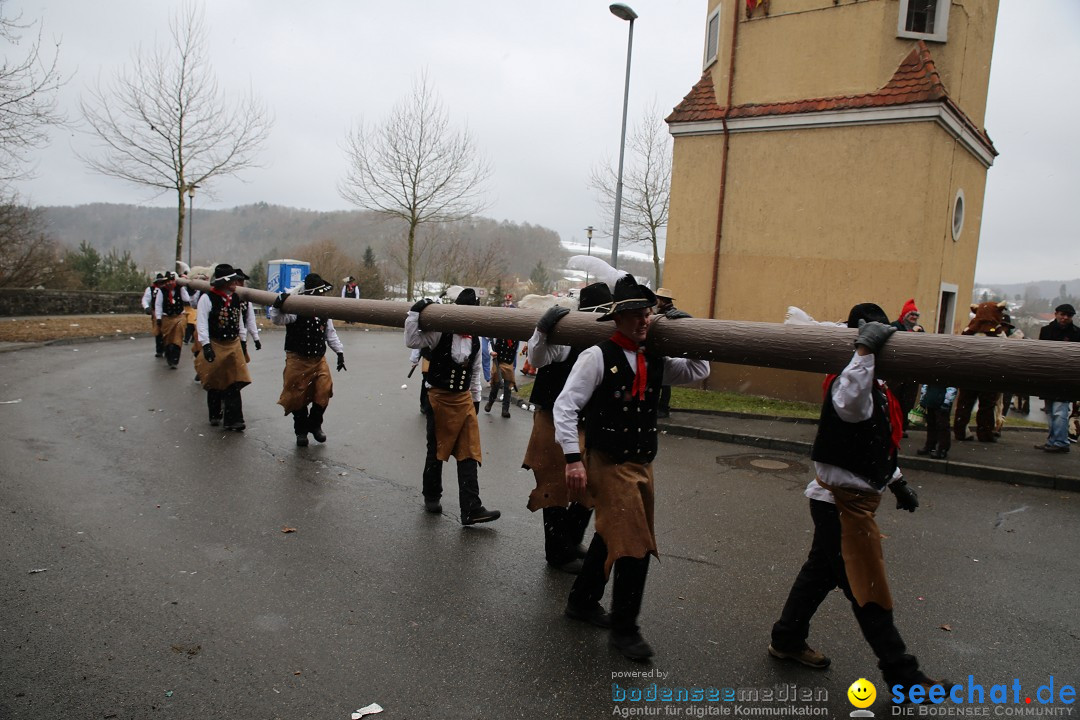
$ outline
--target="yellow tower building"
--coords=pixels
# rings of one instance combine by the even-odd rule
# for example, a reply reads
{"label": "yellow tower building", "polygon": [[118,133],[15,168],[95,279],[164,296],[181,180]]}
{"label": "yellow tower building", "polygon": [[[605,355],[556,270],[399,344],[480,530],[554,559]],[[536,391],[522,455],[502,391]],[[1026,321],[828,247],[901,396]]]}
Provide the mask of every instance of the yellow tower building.
{"label": "yellow tower building", "polygon": [[[983,126],[998,2],[988,0],[709,0],[703,76],[667,119],[674,141],[670,210],[665,261],[665,285],[675,290],[679,306],[702,318],[780,322],[791,304],[822,320],[842,320],[855,302],[877,302],[893,320],[907,298],[915,298],[927,331],[953,333],[965,326],[974,276],[987,171],[997,153]],[[783,397],[820,399],[820,378],[797,373],[716,364],[709,387]]]}

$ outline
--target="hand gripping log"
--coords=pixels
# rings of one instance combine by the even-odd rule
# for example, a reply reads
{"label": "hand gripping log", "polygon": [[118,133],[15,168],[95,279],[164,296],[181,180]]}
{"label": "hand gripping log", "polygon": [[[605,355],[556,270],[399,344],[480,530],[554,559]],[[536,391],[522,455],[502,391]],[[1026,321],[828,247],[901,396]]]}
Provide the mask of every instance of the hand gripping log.
{"label": "hand gripping log", "polygon": [[[1066,399],[1080,399],[1080,343],[1035,341],[905,332],[894,333],[877,357],[877,372],[882,378],[941,384],[978,390],[1004,391]],[[672,321],[659,317],[650,328],[647,345],[660,354],[720,362],[825,374],[839,372],[850,360],[857,331],[845,328],[689,318]],[[543,310],[433,304],[421,313],[421,329],[526,341],[531,336]],[[409,304],[400,302],[295,295],[287,298],[282,310],[291,314],[312,315],[385,326],[403,327]],[[560,320],[549,337],[552,343],[586,347],[606,338],[614,331],[611,323],[597,323],[595,314],[572,312]],[[236,288],[238,296],[259,304],[271,306],[277,295],[249,288]],[[204,291],[210,288],[208,282],[179,280],[190,287]]]}

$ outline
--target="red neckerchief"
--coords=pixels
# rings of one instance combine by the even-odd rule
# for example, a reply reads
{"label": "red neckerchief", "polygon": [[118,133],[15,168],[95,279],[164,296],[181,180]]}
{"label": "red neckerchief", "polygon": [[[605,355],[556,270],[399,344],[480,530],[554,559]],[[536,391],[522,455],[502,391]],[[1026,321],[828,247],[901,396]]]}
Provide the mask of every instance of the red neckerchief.
{"label": "red neckerchief", "polygon": [[165,286],[168,292],[168,303],[171,304],[173,303],[173,292],[176,286],[175,283],[173,283]]}
{"label": "red neckerchief", "polygon": [[[890,440],[890,452],[898,450],[903,435],[902,412],[899,402],[887,386],[875,379],[874,382],[884,391],[887,402],[891,433]],[[839,376],[835,374],[828,374],[825,379],[823,387],[823,394],[828,393],[834,379]]]}
{"label": "red neckerchief", "polygon": [[215,287],[211,287],[210,292],[216,294],[224,300],[225,306],[227,308],[230,306],[231,300],[234,296],[232,294],[228,294],[219,289]]}
{"label": "red neckerchief", "polygon": [[645,400],[645,390],[647,382],[647,367],[644,355],[644,348],[617,330],[609,339],[621,348],[636,354],[637,364],[635,377],[631,392],[631,397],[635,397],[641,400]]}

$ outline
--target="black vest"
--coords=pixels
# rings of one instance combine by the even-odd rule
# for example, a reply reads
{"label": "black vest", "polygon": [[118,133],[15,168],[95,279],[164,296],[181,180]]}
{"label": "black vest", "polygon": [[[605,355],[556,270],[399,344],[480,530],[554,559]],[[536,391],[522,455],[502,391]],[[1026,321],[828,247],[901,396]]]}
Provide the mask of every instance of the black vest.
{"label": "black vest", "polygon": [[234,295],[232,300],[227,306],[224,299],[215,292],[206,293],[211,302],[211,308],[208,318],[208,329],[210,338],[215,340],[226,341],[238,338],[241,320],[240,300]]}
{"label": "black vest", "polygon": [[492,339],[492,348],[496,351],[498,363],[513,365],[515,361],[516,355],[518,348],[518,342],[512,340]]}
{"label": "black vest", "polygon": [[574,364],[581,352],[579,348],[572,348],[567,359],[563,361],[548,364],[538,370],[530,398],[530,402],[538,407],[549,410],[553,409],[555,401],[563,389]]}
{"label": "black vest", "polygon": [[183,313],[185,305],[181,297],[181,290],[178,286],[171,289],[172,301],[170,303],[170,293],[169,289],[162,289],[162,314],[166,316],[175,316]]}
{"label": "black vest", "polygon": [[657,439],[656,416],[665,361],[663,356],[646,354],[647,378],[644,401],[631,397],[635,375],[626,358],[623,349],[609,339],[598,344],[603,354],[603,378],[584,409],[586,446],[591,450],[599,450],[617,464],[623,462],[650,463],[656,455],[658,444]]}
{"label": "black vest", "polygon": [[286,325],[286,334],[284,348],[287,352],[292,352],[308,358],[315,358],[324,356],[326,351],[326,342],[327,320],[319,317],[312,317],[298,316],[294,321]]}
{"label": "black vest", "polygon": [[474,336],[469,357],[464,364],[458,364],[452,359],[451,350],[453,335],[449,333],[443,333],[439,342],[430,352],[430,364],[426,379],[431,386],[436,388],[459,392],[466,392],[470,390],[472,378],[472,365],[480,349],[480,339]]}
{"label": "black vest", "polygon": [[874,488],[880,490],[890,481],[897,466],[897,453],[890,449],[892,432],[887,397],[875,379],[872,387],[873,415],[867,420],[855,423],[844,422],[838,415],[833,405],[831,391],[835,377],[826,390],[817,432],[811,453],[812,460],[840,467],[862,477]]}
{"label": "black vest", "polygon": [[344,289],[344,293],[342,297],[347,298],[356,299],[360,299],[360,290],[359,285],[357,285],[350,290],[347,285]]}

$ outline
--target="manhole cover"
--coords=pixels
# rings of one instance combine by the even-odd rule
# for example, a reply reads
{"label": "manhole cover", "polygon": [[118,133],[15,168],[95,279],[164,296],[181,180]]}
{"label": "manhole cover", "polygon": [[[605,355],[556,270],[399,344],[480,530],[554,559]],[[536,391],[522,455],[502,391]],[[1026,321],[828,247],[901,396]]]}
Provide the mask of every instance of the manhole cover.
{"label": "manhole cover", "polygon": [[750,465],[763,469],[770,470],[784,470],[791,467],[790,463],[777,460],[767,459],[755,459],[750,461]]}

